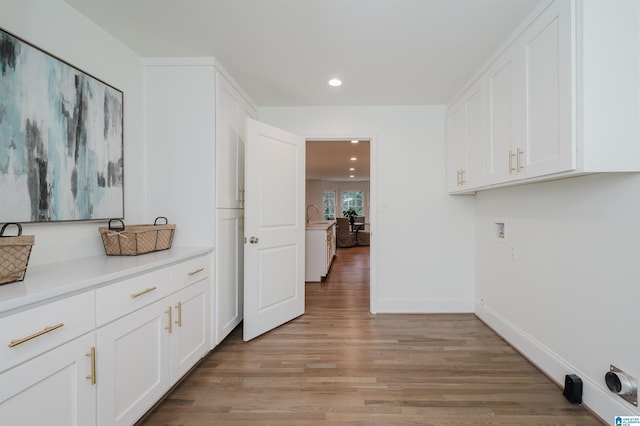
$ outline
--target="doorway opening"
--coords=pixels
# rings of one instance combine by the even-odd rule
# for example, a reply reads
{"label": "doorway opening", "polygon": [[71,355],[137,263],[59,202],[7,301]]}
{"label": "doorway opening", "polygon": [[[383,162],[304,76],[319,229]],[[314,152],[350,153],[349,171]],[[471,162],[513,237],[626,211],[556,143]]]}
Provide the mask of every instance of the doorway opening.
{"label": "doorway opening", "polygon": [[[333,254],[337,255],[349,256],[349,250],[358,250],[361,258],[365,251],[369,262],[371,257],[370,245],[375,243],[371,240],[372,222],[371,181],[371,149],[372,143],[370,139],[306,139],[306,195],[305,199],[307,226],[305,239],[307,258],[307,268],[316,268],[319,261],[318,256],[324,254],[328,265],[326,275],[311,274],[306,277],[307,284],[324,281],[331,272],[334,259],[329,259]],[[313,245],[323,244],[317,242],[327,235],[326,239],[333,238],[332,242],[327,241],[327,250],[314,249]],[[370,283],[370,273],[367,268],[367,283]],[[341,273],[350,273],[342,268]],[[359,272],[354,270],[354,277]],[[319,237],[318,232],[324,234]]]}

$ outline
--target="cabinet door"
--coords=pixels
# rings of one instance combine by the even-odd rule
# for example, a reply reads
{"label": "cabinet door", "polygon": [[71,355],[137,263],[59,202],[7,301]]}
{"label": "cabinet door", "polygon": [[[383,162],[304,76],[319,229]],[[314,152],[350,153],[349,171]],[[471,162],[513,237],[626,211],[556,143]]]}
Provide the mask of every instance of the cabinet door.
{"label": "cabinet door", "polygon": [[335,225],[331,225],[327,230],[326,237],[326,261],[325,276],[327,275],[330,269],[331,265],[334,255],[335,238],[334,231]]}
{"label": "cabinet door", "polygon": [[485,80],[486,96],[486,119],[487,127],[486,158],[487,184],[493,184],[517,179],[517,117],[515,88],[517,84],[518,59],[515,54],[515,49],[511,48],[496,60],[487,71]]}
{"label": "cabinet door", "polygon": [[242,208],[242,204],[244,185],[244,149],[242,145],[244,141],[240,136],[241,111],[237,93],[233,87],[219,72],[216,76],[216,208]]}
{"label": "cabinet door", "polygon": [[206,278],[190,286],[172,296],[172,304],[174,311],[171,338],[171,381],[172,385],[178,380],[207,353],[210,346],[209,339],[210,334],[209,329],[210,320],[209,315],[209,292],[210,280]]}
{"label": "cabinet door", "polygon": [[91,348],[95,346],[95,335],[91,333],[74,340],[14,368],[0,375],[0,424],[19,426],[45,425],[52,426],[88,426],[96,424],[96,385],[92,383],[92,367]]}
{"label": "cabinet door", "polygon": [[244,208],[245,194],[245,185],[244,181],[245,177],[245,170],[244,166],[245,150],[246,126],[247,118],[256,118],[256,114],[242,102],[240,102],[238,106],[239,113],[238,134],[238,163],[237,167],[238,173],[237,177],[241,195],[241,207]]}
{"label": "cabinet door", "polygon": [[217,209],[216,226],[216,287],[216,321],[217,325],[216,344],[220,343],[243,319],[243,254],[244,250],[243,243],[244,234],[243,225],[244,218],[242,209]]}
{"label": "cabinet door", "polygon": [[327,239],[327,233],[321,229],[313,229],[305,231],[305,282],[320,282],[327,272],[328,266]]}
{"label": "cabinet door", "polygon": [[466,154],[467,150],[466,143],[465,114],[464,105],[462,100],[452,106],[447,113],[447,188],[449,192],[455,192],[461,190],[462,180],[462,173],[466,166]]}
{"label": "cabinet door", "polygon": [[485,93],[484,80],[480,79],[465,92],[459,102],[455,104],[449,109],[447,118],[448,144],[448,192],[457,192],[482,187],[485,183]]}
{"label": "cabinet door", "polygon": [[240,143],[238,126],[239,120],[239,108],[234,89],[228,81],[218,73],[216,77],[216,208],[241,208],[242,192],[240,177]]}
{"label": "cabinet door", "polygon": [[98,330],[97,335],[97,345],[99,352],[97,367],[97,376],[99,381],[98,396],[98,426],[116,425],[132,425],[169,389],[169,377],[170,333],[172,308],[169,299],[165,298],[130,314]]}
{"label": "cabinet door", "polygon": [[465,120],[466,146],[466,167],[461,175],[462,188],[467,189],[477,188],[485,185],[485,151],[486,129],[485,104],[485,90],[484,81],[482,78],[468,90],[464,97]]}
{"label": "cabinet door", "polygon": [[520,109],[519,146],[519,157],[515,160],[522,167],[519,171],[520,177],[535,177],[570,170],[576,168],[576,154],[572,115],[572,90],[571,86],[573,61],[572,50],[571,1],[561,0],[555,2],[523,33],[517,54],[522,56],[524,78],[522,82],[523,86],[520,90],[522,96]]}

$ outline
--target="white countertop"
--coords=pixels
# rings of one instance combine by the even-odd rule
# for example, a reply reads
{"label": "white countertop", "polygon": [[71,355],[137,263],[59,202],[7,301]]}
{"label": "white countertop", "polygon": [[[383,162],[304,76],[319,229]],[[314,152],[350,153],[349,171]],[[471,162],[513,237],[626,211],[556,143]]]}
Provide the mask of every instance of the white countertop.
{"label": "white countertop", "polygon": [[77,259],[45,265],[30,267],[28,265],[24,281],[0,285],[0,316],[7,314],[11,311],[76,293],[105,285],[117,280],[163,267],[212,252],[213,247],[179,248],[175,247],[167,250],[135,256],[112,256],[102,255]]}
{"label": "white countertop", "polygon": [[334,220],[329,220],[327,221],[323,221],[311,222],[305,226],[307,231],[312,230],[325,230],[332,226],[336,221]]}

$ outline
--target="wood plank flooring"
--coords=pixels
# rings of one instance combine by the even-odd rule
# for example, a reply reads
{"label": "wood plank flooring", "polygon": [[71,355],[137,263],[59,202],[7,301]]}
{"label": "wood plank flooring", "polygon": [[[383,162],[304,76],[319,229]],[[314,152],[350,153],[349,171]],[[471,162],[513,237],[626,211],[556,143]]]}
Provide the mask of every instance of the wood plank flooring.
{"label": "wood plank flooring", "polygon": [[264,425],[424,425],[442,426],[465,425],[601,425],[600,421],[580,406],[571,404],[563,397],[560,389],[472,314],[395,315],[369,313],[369,247],[357,247],[338,250],[338,255],[326,282],[306,284],[306,314],[248,343],[242,341],[241,328],[237,329],[194,370],[141,424],[148,426]]}

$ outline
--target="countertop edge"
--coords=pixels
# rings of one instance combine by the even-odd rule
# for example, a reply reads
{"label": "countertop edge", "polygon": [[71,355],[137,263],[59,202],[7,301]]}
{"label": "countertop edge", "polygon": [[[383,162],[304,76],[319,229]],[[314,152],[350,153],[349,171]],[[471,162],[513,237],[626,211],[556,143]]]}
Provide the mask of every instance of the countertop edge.
{"label": "countertop edge", "polygon": [[112,256],[102,255],[76,259],[55,263],[28,267],[24,281],[0,285],[0,316],[4,316],[23,309],[103,286],[113,282],[134,276],[214,252],[214,247],[177,247],[172,249],[136,256]]}
{"label": "countertop edge", "polygon": [[328,221],[328,223],[312,223],[308,224],[305,228],[306,231],[314,231],[321,230],[319,231],[325,230],[329,228],[335,224],[337,222],[334,220],[332,221]]}

